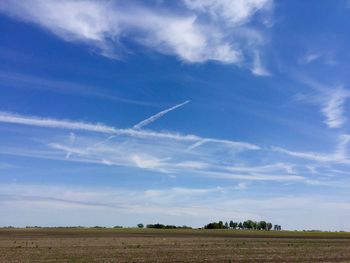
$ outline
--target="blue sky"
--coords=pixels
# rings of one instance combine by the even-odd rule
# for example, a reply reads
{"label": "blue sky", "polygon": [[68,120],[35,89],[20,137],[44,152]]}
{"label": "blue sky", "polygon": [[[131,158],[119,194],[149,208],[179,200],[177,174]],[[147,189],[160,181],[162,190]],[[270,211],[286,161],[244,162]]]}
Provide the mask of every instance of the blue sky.
{"label": "blue sky", "polygon": [[133,226],[140,222],[200,226],[212,220],[267,220],[289,229],[350,230],[349,159],[348,150],[350,139],[348,116],[350,92],[348,86],[350,1],[194,0],[164,1],[30,1],[1,1],[0,6],[0,210],[0,225],[24,226],[29,225],[55,226],[60,225],[118,225]]}

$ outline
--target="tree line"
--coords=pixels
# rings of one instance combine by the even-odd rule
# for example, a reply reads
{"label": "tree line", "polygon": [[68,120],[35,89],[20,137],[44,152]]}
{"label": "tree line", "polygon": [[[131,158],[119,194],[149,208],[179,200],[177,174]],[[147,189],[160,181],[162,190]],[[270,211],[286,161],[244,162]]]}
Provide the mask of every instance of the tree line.
{"label": "tree line", "polygon": [[223,223],[223,221],[215,222],[210,223],[204,226],[205,229],[231,229],[252,230],[264,230],[268,231],[272,229],[272,228],[277,231],[281,230],[281,226],[279,225],[272,225],[272,223],[264,221],[259,221],[247,220],[243,222],[235,222],[231,220],[228,224],[228,222]]}
{"label": "tree line", "polygon": [[[146,228],[165,229],[191,229],[193,228],[185,225],[181,226],[170,225],[166,225],[158,223],[156,224],[148,224],[147,223]],[[145,226],[142,224],[137,224],[138,228],[142,228]]]}

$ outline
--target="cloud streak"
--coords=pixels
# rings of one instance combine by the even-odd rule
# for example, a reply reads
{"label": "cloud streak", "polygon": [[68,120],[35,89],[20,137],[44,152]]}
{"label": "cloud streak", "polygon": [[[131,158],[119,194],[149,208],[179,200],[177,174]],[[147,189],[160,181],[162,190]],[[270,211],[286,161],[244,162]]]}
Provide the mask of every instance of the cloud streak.
{"label": "cloud streak", "polygon": [[180,104],[174,106],[170,108],[164,110],[144,120],[133,126],[133,129],[141,129],[141,128],[150,124],[163,116],[171,111],[172,111],[185,105],[191,101],[188,100]]}
{"label": "cloud streak", "polygon": [[[15,151],[14,154],[59,160],[115,166],[122,166],[155,171],[173,176],[185,174],[189,176],[202,176],[226,180],[291,182],[311,184],[315,185],[316,179],[310,180],[306,177],[300,175],[294,165],[281,162],[272,162],[259,165],[239,165],[238,161],[246,162],[246,158],[242,159],[238,156],[246,151],[255,151],[260,152],[269,150],[250,143],[211,138],[205,138],[195,135],[159,132],[148,130],[120,129],[102,124],[97,124],[20,115],[11,113],[0,112],[0,122],[49,128],[91,132],[83,135],[71,134],[68,139],[66,135],[60,139],[56,137],[55,141],[47,138],[43,143],[48,149],[36,151],[29,148],[29,152]],[[348,134],[339,138],[339,143],[334,154],[323,154],[311,152],[298,152],[276,147],[271,148],[272,152],[277,152],[291,156],[319,162],[342,163],[350,163],[346,155],[346,149],[350,140]],[[106,133],[109,137],[101,139]],[[10,154],[10,150],[1,150]],[[195,149],[202,146],[200,150]]]}
{"label": "cloud streak", "polygon": [[98,133],[116,135],[122,135],[140,138],[147,138],[168,139],[178,141],[196,142],[197,141],[208,140],[216,143],[230,146],[239,150],[257,150],[261,148],[256,145],[248,143],[225,140],[219,139],[205,138],[195,135],[185,135],[167,132],[158,132],[147,130],[124,129],[120,129],[102,124],[96,123],[98,124],[65,120],[60,120],[49,118],[43,118],[30,116],[26,116],[0,111],[0,122],[7,123],[35,126],[50,128],[56,128],[72,130],[88,131]]}
{"label": "cloud streak", "polygon": [[[318,105],[321,109],[321,113],[323,114],[325,118],[324,122],[328,127],[332,129],[337,128],[342,128],[347,121],[347,117],[345,115],[345,105],[350,96],[350,90],[346,89],[341,86],[331,87],[325,84],[299,74],[297,77],[299,81],[316,91],[316,95],[308,97],[307,101]],[[303,100],[307,100],[305,98]]]}
{"label": "cloud streak", "polygon": [[279,147],[272,147],[272,150],[275,151],[289,155],[295,157],[301,158],[318,162],[325,162],[346,164],[350,164],[350,159],[348,158],[347,151],[348,145],[350,141],[350,135],[346,134],[342,134],[344,135],[339,136],[339,140],[335,150],[334,153],[327,154],[323,153],[311,152],[307,152],[293,151],[289,150]]}
{"label": "cloud streak", "polygon": [[257,52],[255,52],[254,57],[252,68],[251,70],[254,75],[261,76],[270,76],[271,74],[262,64],[260,56],[261,55]]}
{"label": "cloud streak", "polygon": [[298,61],[299,64],[308,64],[313,62],[317,60],[321,57],[321,54],[317,53],[309,53],[299,58]]}
{"label": "cloud streak", "polygon": [[[4,143],[0,149],[0,153],[73,162],[97,164],[112,167],[119,166],[154,171],[174,178],[178,176],[204,177],[214,179],[252,182],[267,181],[279,183],[287,182],[321,186],[329,185],[329,177],[323,177],[321,173],[327,174],[330,170],[319,170],[321,178],[309,178],[302,173],[311,173],[306,164],[302,164],[292,159],[285,163],[277,160],[283,155],[276,156],[270,159],[261,160],[261,154],[268,156],[273,153],[278,153],[295,157],[310,161],[334,164],[350,164],[347,154],[347,148],[349,141],[349,135],[345,134],[339,138],[339,142],[334,153],[330,154],[311,152],[303,152],[293,151],[278,147],[262,148],[253,144],[228,140],[211,138],[204,138],[196,135],[182,134],[167,132],[159,132],[148,130],[120,129],[102,124],[97,124],[20,115],[11,113],[0,112],[0,123],[6,123],[38,127],[49,128],[56,134],[56,129],[75,131],[84,131],[84,133],[77,133],[61,136],[41,138],[38,142],[42,145],[32,145],[28,149],[12,150],[6,146],[9,142]],[[251,160],[246,158],[246,151],[254,151],[249,155]]]}
{"label": "cloud streak", "polygon": [[235,25],[244,23],[250,20],[253,15],[258,11],[262,9],[268,9],[272,8],[272,0],[237,0],[233,1],[221,0],[204,0],[206,1],[198,0],[183,0],[186,6],[190,9],[198,11],[202,13],[207,13],[211,16],[217,19],[219,18],[223,20],[230,25]]}
{"label": "cloud streak", "polygon": [[344,115],[345,111],[344,106],[347,100],[350,96],[350,92],[349,91],[342,88],[337,88],[337,89],[333,91],[328,94],[323,107],[322,109],[322,113],[324,114],[326,118],[325,122],[329,128],[340,128],[346,123],[347,119]]}

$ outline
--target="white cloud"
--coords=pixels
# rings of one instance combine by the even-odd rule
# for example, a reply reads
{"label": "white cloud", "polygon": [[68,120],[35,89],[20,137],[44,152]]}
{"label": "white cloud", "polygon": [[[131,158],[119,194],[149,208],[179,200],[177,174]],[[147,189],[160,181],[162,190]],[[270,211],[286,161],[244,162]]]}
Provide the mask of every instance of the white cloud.
{"label": "white cloud", "polygon": [[[37,24],[52,32],[67,41],[85,43],[99,50],[102,55],[113,58],[123,55],[123,51],[128,48],[122,44],[125,39],[153,49],[161,53],[177,56],[181,60],[192,63],[212,60],[224,63],[244,65],[244,53],[251,53],[250,48],[246,48],[245,42],[252,42],[250,34],[241,34],[252,29],[245,27],[256,12],[271,9],[273,0],[197,1],[186,1],[184,5],[175,12],[170,12],[165,6],[149,7],[132,2],[81,0],[74,1],[68,0],[57,1],[49,0],[31,0],[29,1],[9,1],[0,3],[0,11],[19,19]],[[204,13],[208,19],[201,19]],[[260,70],[261,75],[265,75],[266,72]],[[220,16],[220,21],[216,20]]]}
{"label": "white cloud", "polygon": [[254,56],[253,65],[251,70],[254,75],[261,76],[270,76],[271,74],[262,64],[261,62],[260,55],[258,52],[255,52]]}
{"label": "white cloud", "polygon": [[[325,162],[346,164],[350,164],[350,159],[348,158],[347,151],[348,145],[350,141],[350,135],[346,134],[344,134],[339,136],[339,140],[335,150],[334,153],[327,154],[323,153],[311,152],[307,152],[293,151],[289,150],[279,147],[272,147],[272,150],[275,151],[279,152],[292,156],[318,162]],[[315,168],[307,166],[306,168],[307,168],[312,171],[310,172],[315,172]]]}
{"label": "white cloud", "polygon": [[[0,153],[64,161],[105,165],[114,168],[115,166],[151,170],[175,178],[179,176],[198,177],[204,177],[212,179],[253,182],[264,181],[270,181],[276,183],[299,183],[320,186],[330,186],[330,176],[326,177],[322,174],[337,175],[329,169],[320,173],[315,174],[316,178],[310,178],[304,175],[303,171],[310,175],[310,171],[307,167],[310,163],[301,163],[292,159],[285,163],[285,157],[279,155],[262,160],[260,154],[279,153],[310,161],[329,163],[329,165],[350,164],[347,154],[347,147],[350,140],[349,135],[345,134],[339,137],[339,142],[334,152],[330,154],[311,152],[298,152],[276,147],[270,149],[262,148],[256,145],[245,142],[239,142],[221,139],[205,138],[195,135],[170,132],[160,132],[148,130],[120,129],[102,124],[97,124],[47,118],[43,118],[0,112],[0,122],[49,128],[45,132],[46,136],[42,136],[31,143],[31,147],[23,148],[18,148],[11,146],[11,142],[4,142],[0,148]],[[18,145],[29,143],[25,135],[21,142],[15,141]],[[61,130],[76,131],[68,137],[66,132],[62,134]],[[249,154],[250,158],[247,159],[246,151],[254,151]],[[342,167],[334,167],[342,171]],[[283,162],[278,161],[282,157]]]}
{"label": "white cloud", "polygon": [[302,176],[296,175],[285,174],[281,174],[259,173],[254,173],[254,172],[247,174],[238,174],[225,172],[207,171],[202,171],[201,174],[211,177],[215,178],[228,179],[236,180],[255,181],[266,181],[287,182],[295,182],[308,183],[306,178]]}
{"label": "white cloud", "polygon": [[304,56],[299,58],[298,61],[299,64],[307,64],[311,63],[315,61],[321,57],[321,54],[315,53],[309,53]]}
{"label": "white cloud", "polygon": [[216,144],[220,144],[224,146],[231,147],[238,150],[239,149],[243,149],[248,148],[252,150],[258,150],[261,148],[260,147],[256,145],[248,144],[241,142],[236,142],[227,140],[208,138],[201,138],[203,139],[199,140],[193,144],[188,147],[187,147],[186,151],[190,151],[205,144],[209,144],[213,143]]}
{"label": "white cloud", "polygon": [[338,159],[346,159],[347,157],[347,151],[348,145],[350,141],[350,135],[348,134],[344,134],[339,137],[339,143],[336,150],[335,155]]}
{"label": "white cloud", "polygon": [[241,50],[225,40],[224,34],[216,28],[211,26],[198,24],[195,16],[185,17],[173,17],[168,14],[162,14],[146,13],[143,10],[139,15],[146,18],[139,24],[143,24],[143,30],[149,33],[148,34],[137,39],[138,42],[142,44],[150,47],[164,54],[174,54],[184,61],[193,63],[198,62],[204,62],[209,60],[213,60],[225,63],[230,63],[235,64],[241,62]]}
{"label": "white cloud", "polygon": [[169,158],[166,158],[160,159],[153,156],[136,154],[132,154],[130,157],[130,159],[137,167],[146,169],[159,170],[165,172],[166,172],[166,169],[161,168],[163,167],[166,167],[166,163],[163,163]]}
{"label": "white cloud", "polygon": [[329,85],[316,81],[308,77],[299,74],[297,77],[299,81],[308,86],[318,93],[313,96],[308,96],[300,99],[306,101],[319,105],[321,108],[321,112],[325,118],[325,124],[330,128],[340,128],[346,123],[347,119],[344,108],[346,103],[350,96],[350,91],[346,89],[341,86],[335,87],[329,87]]}
{"label": "white cloud", "polygon": [[100,49],[103,55],[110,56],[114,56],[108,39],[115,39],[119,33],[119,23],[113,13],[106,1],[73,1],[65,0],[61,1],[45,0],[32,0],[30,1],[9,1],[0,3],[0,10],[22,20],[32,22],[40,25],[68,41],[72,41],[91,42]]}
{"label": "white cloud", "polygon": [[[299,175],[293,165],[281,162],[275,162],[274,158],[263,162],[266,164],[256,165],[244,156],[245,151],[256,151],[261,153],[268,150],[253,144],[220,139],[206,138],[195,135],[184,135],[171,132],[161,132],[146,130],[120,129],[102,124],[98,124],[26,116],[0,112],[0,122],[49,128],[45,133],[52,134],[41,138],[38,144],[25,149],[14,150],[3,145],[0,149],[1,153],[40,158],[106,165],[111,167],[118,166],[150,170],[166,174],[170,176],[185,176],[215,178],[224,180],[245,181],[264,181],[301,183],[312,184],[307,177]],[[345,163],[349,162],[345,157],[348,137],[344,135],[340,140],[336,153],[331,155],[308,152],[295,152],[280,148],[272,148],[273,151],[311,160],[324,162]],[[79,131],[83,131],[67,137],[67,133],[58,137],[59,130],[51,128]],[[315,179],[312,183],[314,185],[317,180]]]}
{"label": "white cloud", "polygon": [[[157,149],[154,149],[154,140],[135,140],[129,141],[124,138],[115,138],[116,141],[94,147],[89,147],[89,145],[96,145],[91,137],[86,139],[82,139],[83,143],[73,148],[55,143],[49,143],[48,146],[53,149],[71,153],[70,161],[97,163],[107,165],[133,167],[181,176],[201,176],[211,178],[230,180],[287,182],[308,183],[307,178],[295,174],[290,165],[279,163],[270,165],[258,166],[248,165],[244,166],[221,165],[222,156],[215,156],[211,148],[202,150],[198,153],[187,153],[182,150],[187,146],[182,144],[174,144],[173,142],[157,140]],[[47,150],[41,158],[49,158]],[[203,158],[203,154],[209,156]],[[190,158],[194,159],[191,161],[187,160]],[[53,156],[58,156],[56,152]]]}
{"label": "white cloud", "polygon": [[174,106],[170,108],[164,110],[144,120],[133,126],[134,129],[139,129],[145,126],[146,126],[160,118],[169,112],[174,110],[185,105],[191,101],[186,101],[180,104]]}
{"label": "white cloud", "polygon": [[194,142],[203,140],[227,146],[237,150],[257,150],[261,147],[249,143],[218,139],[208,138],[204,138],[194,135],[185,135],[167,132],[157,132],[149,130],[120,129],[102,124],[96,124],[66,120],[60,120],[49,118],[44,118],[29,116],[27,116],[0,111],[0,122],[7,123],[35,126],[50,128],[55,128],[73,130],[89,131],[97,133],[128,136],[139,138],[147,138],[166,139],[178,141]]}
{"label": "white cloud", "polygon": [[349,91],[342,88],[338,88],[335,90],[333,90],[329,92],[325,96],[324,101],[325,99],[324,105],[322,109],[322,113],[324,114],[326,118],[325,122],[329,128],[339,128],[343,126],[347,120],[347,119],[344,115],[344,107],[345,103],[349,97],[350,96],[350,92]]}
{"label": "white cloud", "polygon": [[242,182],[238,184],[235,188],[237,190],[243,190],[247,189],[249,184],[246,182]]}
{"label": "white cloud", "polygon": [[[0,224],[20,226],[31,225],[52,225],[56,226],[67,225],[85,225],[89,226],[100,225],[112,226],[118,224],[129,226],[133,226],[140,222],[149,223],[160,222],[166,224],[201,226],[213,220],[228,220],[241,221],[249,219],[256,220],[267,220],[277,224],[281,224],[284,229],[298,229],[349,230],[349,214],[350,207],[348,202],[334,198],[311,195],[306,196],[300,195],[284,195],[277,197],[268,197],[258,196],[254,198],[243,198],[235,194],[238,191],[218,187],[208,188],[185,188],[177,187],[162,189],[154,189],[134,190],[119,188],[89,188],[65,186],[36,185],[2,184],[0,190],[2,194],[0,212],[6,216],[0,218]],[[25,213],[25,217],[21,216]]]}
{"label": "white cloud", "polygon": [[201,169],[205,169],[209,167],[210,165],[207,163],[199,161],[182,161],[184,162],[177,163],[176,166],[182,168]]}
{"label": "white cloud", "polygon": [[274,164],[259,166],[237,166],[227,167],[226,169],[230,171],[237,172],[253,172],[257,173],[262,172],[268,173],[270,172],[283,171],[289,174],[294,174],[295,172],[293,168],[293,165],[282,163],[278,163]]}
{"label": "white cloud", "polygon": [[156,200],[159,198],[166,199],[172,199],[175,201],[180,198],[180,196],[184,197],[185,195],[186,197],[193,196],[198,196],[207,195],[213,193],[221,193],[225,190],[224,189],[220,187],[210,188],[192,188],[178,187],[174,187],[174,188],[158,190],[152,189],[144,191],[145,196],[148,198]]}
{"label": "white cloud", "polygon": [[117,129],[100,124],[93,124],[81,122],[76,122],[65,120],[59,120],[47,118],[43,118],[23,116],[18,114],[14,114],[5,112],[0,112],[0,122],[19,124],[34,126],[53,128],[69,129],[74,130],[84,130],[93,132],[106,133],[114,133],[118,131]]}
{"label": "white cloud", "polygon": [[310,160],[321,162],[332,162],[340,160],[333,155],[324,154],[313,152],[301,152],[288,150],[280,147],[272,147],[272,150],[286,154],[292,156],[300,158],[304,158]]}
{"label": "white cloud", "polygon": [[309,52],[298,58],[298,63],[302,65],[305,65],[310,64],[316,62],[318,62],[329,66],[333,66],[338,64],[338,62],[334,57],[334,56],[331,52],[327,51],[329,52],[321,51],[323,52]]}
{"label": "white cloud", "polygon": [[210,15],[215,18],[220,18],[232,26],[245,23],[254,15],[257,11],[272,8],[272,0],[209,0],[182,0],[188,8],[204,13],[208,13]]}

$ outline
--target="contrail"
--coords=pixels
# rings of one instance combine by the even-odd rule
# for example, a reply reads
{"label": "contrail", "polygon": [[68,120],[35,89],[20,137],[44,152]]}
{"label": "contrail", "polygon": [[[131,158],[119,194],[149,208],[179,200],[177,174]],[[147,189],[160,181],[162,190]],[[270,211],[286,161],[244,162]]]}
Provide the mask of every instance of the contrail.
{"label": "contrail", "polygon": [[190,151],[195,148],[196,148],[207,142],[208,141],[204,139],[202,140],[201,140],[189,146],[186,150],[186,151]]}
{"label": "contrail", "polygon": [[190,102],[189,100],[188,100],[184,102],[162,111],[144,120],[133,126],[133,129],[139,129],[155,121],[160,118],[164,115],[171,111],[175,110],[177,108],[181,107]]}
{"label": "contrail", "polygon": [[[79,131],[86,131],[110,135],[106,140],[109,140],[115,137],[111,136],[127,136],[142,139],[166,140],[164,139],[193,143],[192,149],[197,147],[204,143],[208,143],[208,142],[224,144],[238,150],[259,150],[260,146],[244,142],[210,138],[204,138],[197,135],[187,134],[182,134],[170,132],[161,132],[148,130],[124,129],[117,128],[99,123],[90,123],[68,120],[64,120],[49,118],[43,118],[39,117],[22,115],[13,113],[0,111],[0,123],[6,123],[40,127],[46,128],[63,129]],[[195,144],[200,141],[202,143]]]}
{"label": "contrail", "polygon": [[[69,138],[69,142],[71,147],[73,146],[76,138],[75,134],[72,132],[70,132]],[[65,159],[69,159],[72,154],[72,152],[68,151],[66,155]]]}

